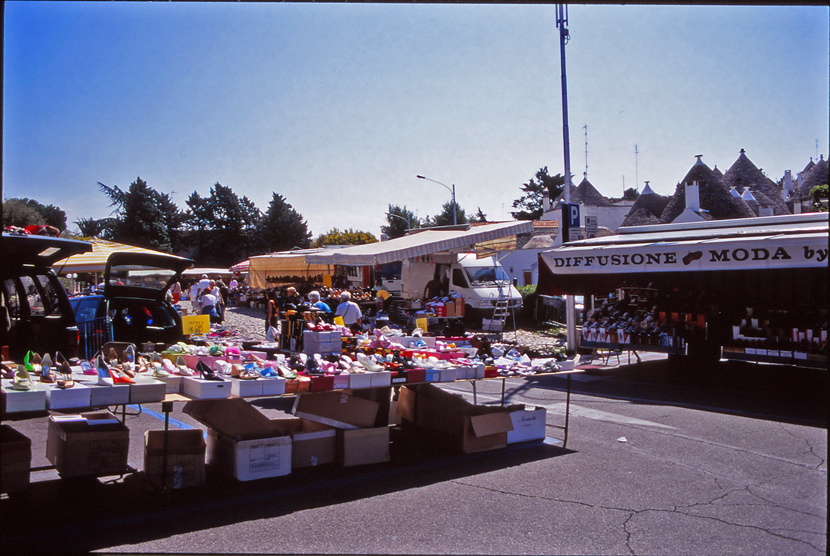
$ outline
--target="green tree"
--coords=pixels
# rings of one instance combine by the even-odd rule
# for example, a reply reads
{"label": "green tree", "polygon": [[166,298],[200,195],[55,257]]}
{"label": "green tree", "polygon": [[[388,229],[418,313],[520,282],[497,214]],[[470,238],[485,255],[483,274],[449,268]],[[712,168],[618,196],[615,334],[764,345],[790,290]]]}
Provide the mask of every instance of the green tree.
{"label": "green tree", "polygon": [[25,227],[31,225],[41,225],[46,224],[46,219],[40,212],[26,203],[24,199],[13,198],[3,201],[3,218],[4,226],[10,226]]}
{"label": "green tree", "polygon": [[405,207],[390,204],[386,215],[388,224],[381,227],[381,232],[386,235],[391,239],[404,236],[408,228],[419,228],[420,224],[419,220],[414,213],[410,211]]}
{"label": "green tree", "polygon": [[628,200],[634,200],[639,197],[639,194],[635,188],[629,188],[624,191],[623,199]]}
{"label": "green tree", "polygon": [[810,196],[813,201],[813,207],[816,211],[823,212],[828,212],[828,207],[827,202],[829,194],[828,189],[828,184],[821,184],[813,187],[810,191]]}
{"label": "green tree", "polygon": [[371,233],[360,231],[356,231],[350,228],[343,231],[334,228],[324,234],[319,235],[316,240],[312,243],[312,247],[322,247],[328,245],[359,245],[378,242],[377,238]]}
{"label": "green tree", "polygon": [[483,223],[487,222],[487,217],[485,213],[483,213],[480,207],[477,207],[477,211],[475,215],[469,219],[471,223]]}
{"label": "green tree", "polygon": [[[453,213],[453,201],[448,201],[442,205],[442,212],[435,216],[426,218],[422,226],[423,227],[450,226],[454,224]],[[466,213],[464,209],[457,205],[456,206],[456,222],[458,225],[467,223]]]}
{"label": "green tree", "polygon": [[311,234],[308,230],[307,223],[297,211],[287,202],[283,196],[274,192],[268,208],[260,223],[259,234],[262,239],[264,248],[269,252],[289,250],[294,247],[307,248],[311,241]]}
{"label": "green tree", "polygon": [[543,204],[543,192],[547,189],[551,201],[555,200],[562,193],[564,184],[564,178],[560,173],[553,176],[548,175],[548,167],[544,167],[536,172],[535,177],[530,179],[527,183],[523,184],[522,189],[523,194],[520,198],[513,201],[512,207],[519,210],[510,213],[516,220],[535,220],[540,219],[544,211]]}
{"label": "green tree", "polygon": [[85,237],[89,238],[96,237],[103,238],[112,237],[115,223],[115,219],[111,218],[98,219],[86,218],[82,218],[75,222],[79,229],[81,237]]}

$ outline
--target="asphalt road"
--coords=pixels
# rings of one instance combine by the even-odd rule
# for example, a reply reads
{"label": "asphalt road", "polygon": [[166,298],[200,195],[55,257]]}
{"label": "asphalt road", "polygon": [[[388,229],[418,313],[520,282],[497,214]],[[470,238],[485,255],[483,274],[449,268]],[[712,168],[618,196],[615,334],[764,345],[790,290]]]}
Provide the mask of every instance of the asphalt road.
{"label": "asphalt road", "polygon": [[[148,487],[140,474],[81,480],[61,479],[51,468],[34,472],[27,495],[0,498],[3,554],[81,552],[138,553],[615,554],[825,554],[827,514],[827,424],[828,372],[779,367],[721,363],[703,369],[658,359],[639,364],[594,368],[574,377],[567,449],[561,446],[565,401],[564,378],[508,379],[505,391],[510,402],[547,407],[548,441],[509,447],[505,450],[460,456],[407,429],[393,429],[391,463],[342,469],[331,466],[303,470],[278,478],[240,483],[208,471],[206,486],[166,493]],[[159,404],[150,404],[126,421],[131,431],[130,466],[143,467],[143,430],[163,428]],[[10,423],[33,440],[33,467],[46,467],[44,416]],[[478,382],[478,403],[500,403],[501,381]],[[290,409],[291,399],[253,400],[264,413],[276,416]],[[454,383],[444,387],[472,398],[469,383]],[[172,424],[198,425],[177,407]]]}

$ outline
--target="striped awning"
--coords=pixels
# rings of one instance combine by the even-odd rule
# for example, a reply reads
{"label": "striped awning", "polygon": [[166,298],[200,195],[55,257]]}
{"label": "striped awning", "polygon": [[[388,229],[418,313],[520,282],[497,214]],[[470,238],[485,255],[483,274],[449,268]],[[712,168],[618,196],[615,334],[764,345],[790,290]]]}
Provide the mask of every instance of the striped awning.
{"label": "striped awning", "polygon": [[107,260],[112,253],[138,253],[167,254],[148,249],[110,241],[95,238],[89,241],[92,245],[92,251],[85,253],[74,255],[56,262],[53,266],[54,271],[59,274],[64,275],[70,273],[88,272],[95,273],[103,273],[106,266]]}

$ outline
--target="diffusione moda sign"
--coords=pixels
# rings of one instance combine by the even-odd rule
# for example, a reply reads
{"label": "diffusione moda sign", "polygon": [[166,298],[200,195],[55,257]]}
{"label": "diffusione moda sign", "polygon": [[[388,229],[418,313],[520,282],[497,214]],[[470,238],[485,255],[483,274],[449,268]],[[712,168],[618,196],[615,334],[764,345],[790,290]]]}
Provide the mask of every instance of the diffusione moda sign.
{"label": "diffusione moda sign", "polygon": [[554,274],[579,274],[735,270],[828,266],[828,239],[826,234],[811,234],[801,234],[795,237],[775,236],[759,236],[743,239],[712,239],[692,241],[658,242],[620,245],[584,246],[567,246],[542,253],[538,256]]}

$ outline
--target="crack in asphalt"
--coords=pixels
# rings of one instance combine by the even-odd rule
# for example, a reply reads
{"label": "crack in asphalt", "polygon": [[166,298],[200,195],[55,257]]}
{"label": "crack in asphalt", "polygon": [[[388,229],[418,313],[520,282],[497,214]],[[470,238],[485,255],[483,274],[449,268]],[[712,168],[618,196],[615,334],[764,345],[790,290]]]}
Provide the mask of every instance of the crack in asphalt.
{"label": "crack in asphalt", "polygon": [[[737,492],[745,491],[767,503],[757,506],[770,506],[819,518],[823,517],[785,507],[766,500],[752,492],[749,485],[726,491],[710,500],[684,506],[675,506],[671,509],[650,508],[639,510],[634,509],[599,505],[581,501],[526,494],[472,484],[456,479],[453,483],[462,486],[469,487],[505,495],[570,504],[596,509],[623,512],[628,514],[622,524],[622,530],[626,538],[625,543],[631,555],[636,555],[636,551],[631,546],[634,534],[627,528],[634,518],[648,513],[659,513],[678,514],[694,519],[702,519],[734,527],[750,529],[762,532],[777,538],[800,543],[814,549],[820,553],[825,553],[825,548],[816,545],[808,541],[778,532],[789,531],[817,535],[821,536],[823,532],[787,529],[782,528],[770,529],[751,524],[737,523],[717,517],[692,514],[681,510],[713,505],[717,501]],[[755,504],[727,504],[731,506],[746,506]],[[719,488],[723,489],[716,477],[715,482]]]}
{"label": "crack in asphalt", "polygon": [[815,453],[812,443],[807,439],[800,436],[796,434],[788,428],[785,423],[777,423],[781,429],[792,437],[803,441],[806,445],[809,453],[817,459],[819,463],[811,469],[818,469],[825,463],[826,459],[822,456]]}

